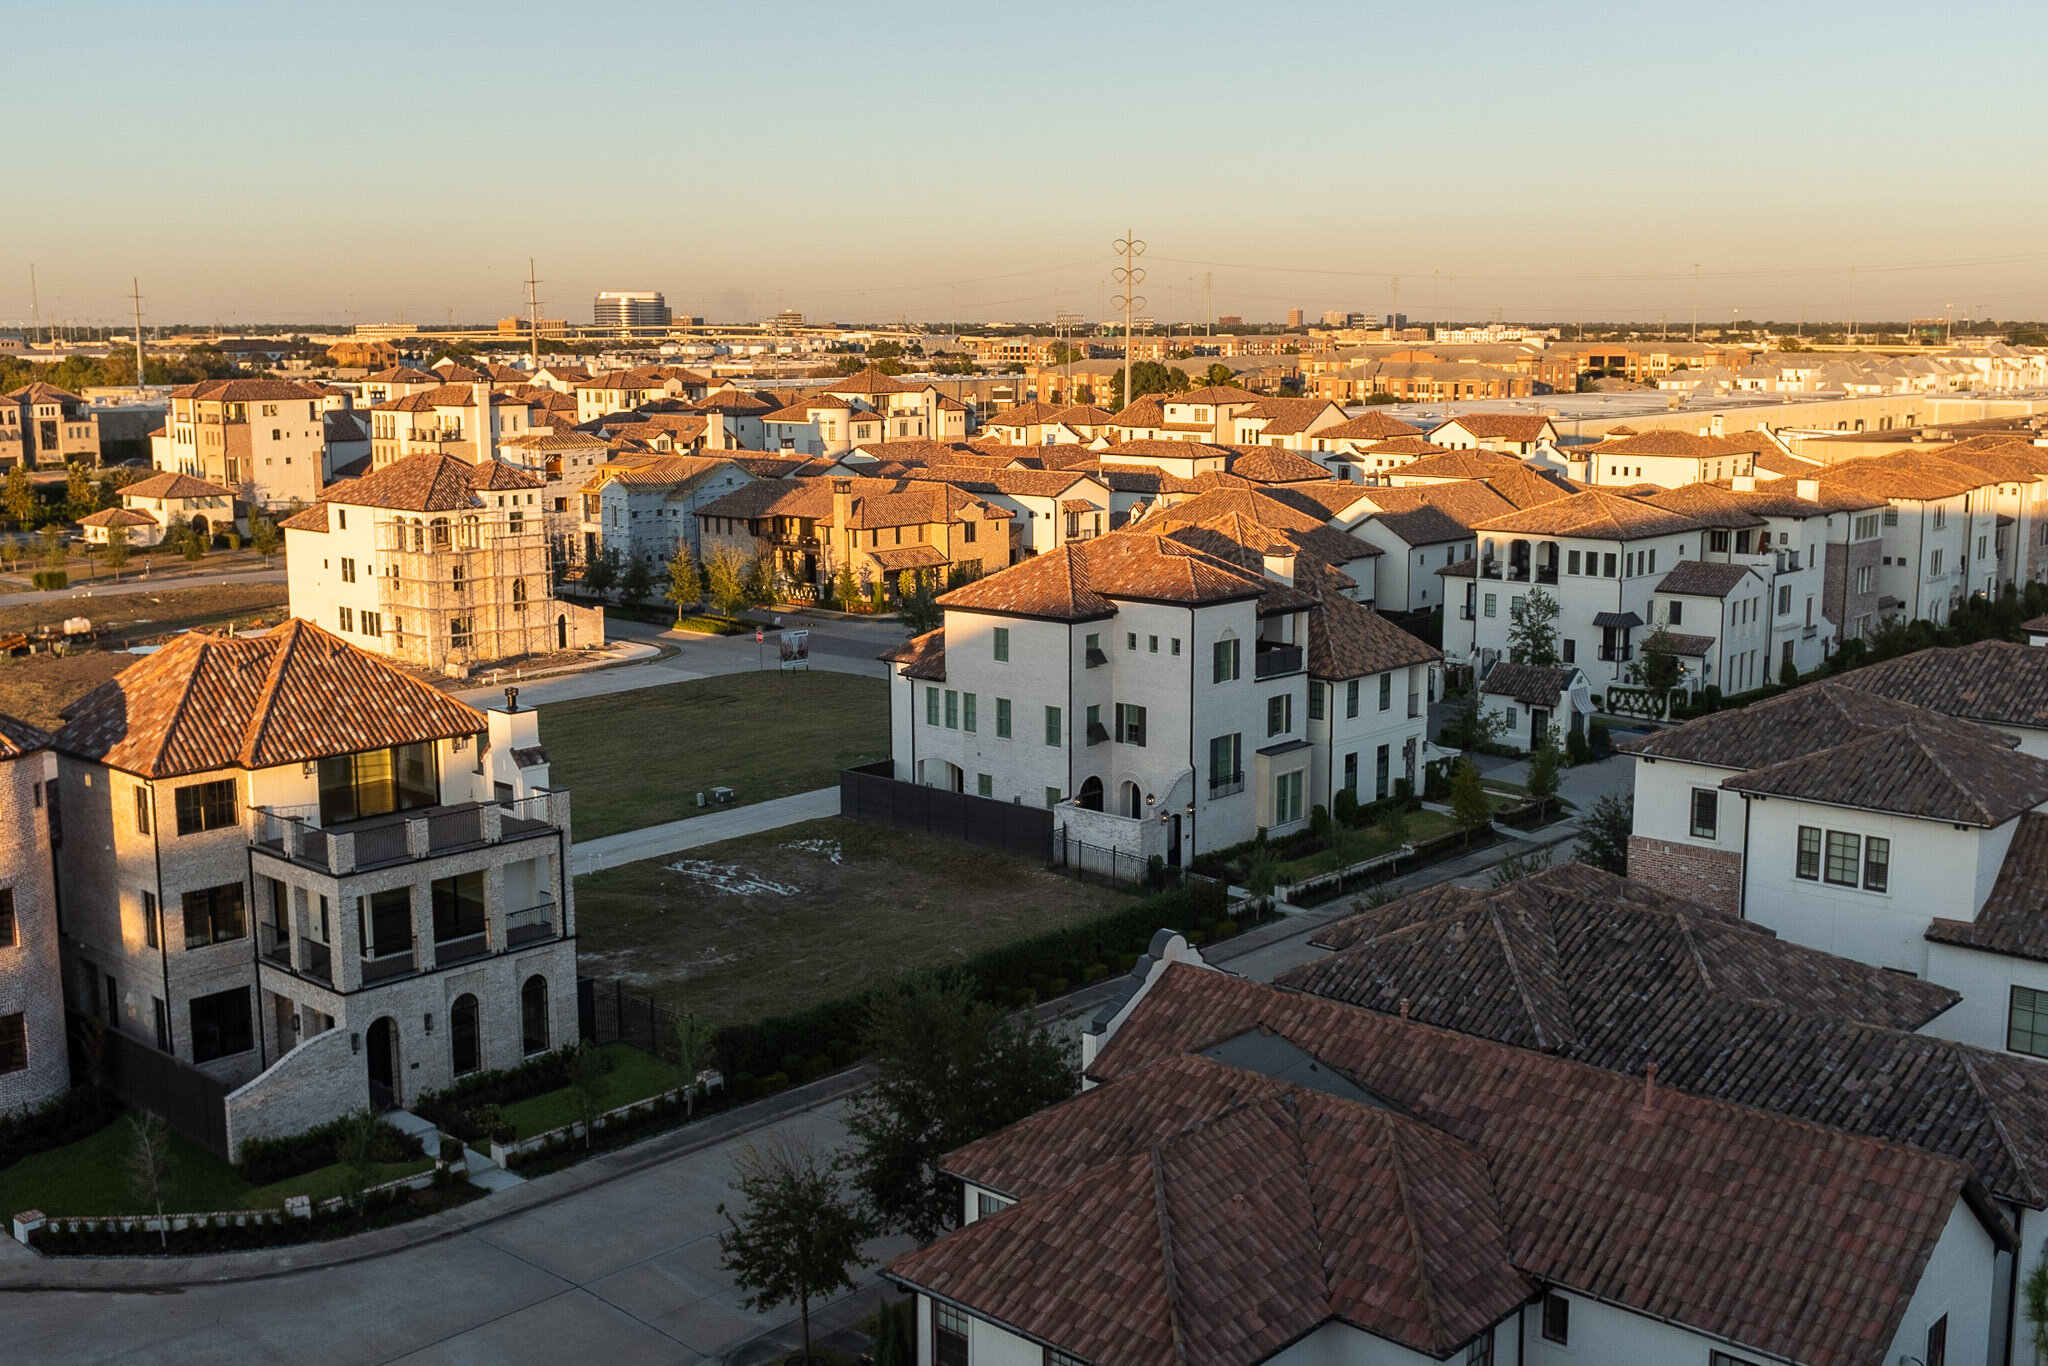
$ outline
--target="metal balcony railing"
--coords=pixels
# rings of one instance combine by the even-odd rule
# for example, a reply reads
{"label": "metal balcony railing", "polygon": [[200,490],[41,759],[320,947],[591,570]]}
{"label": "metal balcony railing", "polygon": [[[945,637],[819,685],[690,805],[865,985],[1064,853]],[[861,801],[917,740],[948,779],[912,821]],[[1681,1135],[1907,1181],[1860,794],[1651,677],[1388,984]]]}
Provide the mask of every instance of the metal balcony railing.
{"label": "metal balcony railing", "polygon": [[505,918],[507,947],[514,947],[555,937],[561,932],[557,924],[555,904],[551,898],[530,907],[508,913]]}
{"label": "metal balcony railing", "polygon": [[365,957],[361,962],[361,979],[366,985],[384,981],[409,974],[416,970],[416,957],[413,944],[407,943],[403,948],[379,953],[374,957]]}
{"label": "metal balcony railing", "polygon": [[1215,798],[1234,794],[1243,790],[1245,785],[1245,774],[1241,771],[1225,774],[1212,773],[1209,780],[1208,793],[1210,797]]}
{"label": "metal balcony railing", "polygon": [[1255,652],[1254,669],[1255,679],[1263,679],[1298,672],[1303,666],[1303,652],[1301,646],[1281,644],[1262,645]]}

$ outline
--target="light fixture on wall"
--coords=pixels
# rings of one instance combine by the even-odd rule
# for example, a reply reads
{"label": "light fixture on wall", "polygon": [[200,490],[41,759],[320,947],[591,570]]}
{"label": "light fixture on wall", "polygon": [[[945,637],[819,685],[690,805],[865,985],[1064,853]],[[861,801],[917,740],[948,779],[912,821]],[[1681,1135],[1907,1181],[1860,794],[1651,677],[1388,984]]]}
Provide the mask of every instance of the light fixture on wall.
{"label": "light fixture on wall", "polygon": [[361,1036],[359,1032],[351,1032],[350,1037],[350,1045],[352,1054],[359,1054],[361,1051]]}
{"label": "light fixture on wall", "polygon": [[424,1029],[427,1034],[432,1034],[434,1027],[434,1017],[432,1012],[426,1012],[424,1015]]}
{"label": "light fixture on wall", "polygon": [[302,776],[309,777],[313,776],[316,770],[316,765],[314,761],[310,760],[302,761],[301,770]]}

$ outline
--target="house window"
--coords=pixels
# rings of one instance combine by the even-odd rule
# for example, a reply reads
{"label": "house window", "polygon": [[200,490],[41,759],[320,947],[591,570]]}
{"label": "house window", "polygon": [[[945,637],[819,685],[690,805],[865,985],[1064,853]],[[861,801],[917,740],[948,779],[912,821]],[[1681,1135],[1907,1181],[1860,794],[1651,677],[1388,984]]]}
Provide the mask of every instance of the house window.
{"label": "house window", "polygon": [[990,774],[983,773],[977,775],[977,795],[983,798],[993,798],[993,780]]}
{"label": "house window", "polygon": [[996,738],[1007,739],[1012,738],[1012,707],[1011,700],[1006,698],[997,698],[996,703]]}
{"label": "house window", "polygon": [[1240,643],[1234,636],[1216,641],[1213,647],[1213,659],[1212,682],[1217,683],[1237,680],[1240,676]]}
{"label": "house window", "polygon": [[249,990],[244,987],[191,999],[189,1010],[193,1060],[200,1063],[248,1051],[254,1047]]}
{"label": "house window", "polygon": [[316,768],[322,826],[438,804],[439,796],[431,744],[420,743],[319,760]]}
{"label": "house window", "polygon": [[1146,707],[1119,703],[1115,707],[1115,739],[1119,743],[1143,747],[1146,743],[1146,731],[1147,711]]}
{"label": "house window", "polygon": [[1242,761],[1242,735],[1234,733],[1212,738],[1210,746],[1210,769],[1209,788],[1212,796],[1239,790],[1243,782]]}
{"label": "house window", "polygon": [[964,1312],[953,1306],[933,1302],[933,1366],[969,1366],[968,1343],[968,1321]]}
{"label": "house window", "polygon": [[1281,694],[1269,698],[1267,709],[1267,735],[1271,736],[1283,733],[1291,729],[1291,694]]}
{"label": "house window", "polygon": [[136,833],[140,835],[149,835],[151,828],[151,796],[150,789],[139,784],[134,790],[134,809]]}
{"label": "house window", "polygon": [[1173,637],[1170,641],[1170,655],[1177,658],[1181,653],[1181,639],[1177,637]]}
{"label": "house window", "polygon": [[1820,879],[1821,864],[1822,831],[1815,827],[1799,826],[1797,836],[1797,857],[1795,874],[1798,878],[1811,881]]}
{"label": "house window", "polygon": [[1062,731],[1060,707],[1048,706],[1044,710],[1044,725],[1045,743],[1049,746],[1057,746],[1061,744]]}
{"label": "house window", "polygon": [[1779,587],[1777,607],[1777,614],[1781,616],[1788,615],[1791,610],[1791,589],[1788,585]]}
{"label": "house window", "polygon": [[185,947],[189,950],[242,937],[246,932],[244,889],[241,883],[230,883],[214,887],[185,892],[182,898],[185,932]]}
{"label": "house window", "polygon": [[[370,637],[381,637],[382,633],[381,616],[380,612],[363,611],[360,615],[360,623],[361,633]],[[518,591],[521,587],[521,583],[515,582],[515,611],[524,605],[519,600]]]}
{"label": "house window", "polygon": [[1570,638],[1566,638],[1561,642],[1562,662],[1566,664],[1575,663],[1576,641]]}
{"label": "house window", "polygon": [[484,876],[480,870],[433,880],[430,889],[435,940],[437,944],[484,934],[486,926]]}
{"label": "house window", "polygon": [[1857,567],[1855,571],[1855,591],[1859,594],[1867,594],[1872,591],[1872,568],[1866,565]]}
{"label": "house window", "polygon": [[[1613,553],[1605,553],[1604,558],[1604,564],[1603,577],[1616,578],[1617,556]],[[1592,557],[1589,552],[1589,559]]]}
{"label": "house window", "polygon": [[1349,681],[1346,686],[1346,719],[1354,719],[1359,715],[1360,693],[1360,681],[1355,679]]}
{"label": "house window", "polygon": [[936,726],[940,724],[940,689],[928,686],[926,692],[926,721],[929,726]]}
{"label": "house window", "polygon": [[353,609],[347,606],[341,606],[337,608],[338,613],[339,629],[345,632],[352,632],[354,628]]}
{"label": "house window", "polygon": [[944,693],[944,724],[946,729],[958,729],[959,695],[957,691],[948,689]]}
{"label": "house window", "polygon": [[156,893],[150,890],[142,890],[141,895],[142,914],[144,922],[146,946],[153,949],[160,947],[161,935],[161,918]]}
{"label": "house window", "polygon": [[1863,889],[1883,893],[1888,891],[1889,869],[1889,839],[1880,837],[1867,837],[1864,842]]}
{"label": "house window", "polygon": [[1757,1363],[1720,1352],[1716,1351],[1711,1353],[1709,1366],[1757,1366]]}
{"label": "house window", "polygon": [[998,627],[993,630],[993,658],[999,662],[1008,662],[1010,658],[1010,633],[1008,628]]}
{"label": "house window", "polygon": [[1683,607],[1682,601],[1670,601],[1668,605],[1668,625],[1675,626],[1682,624],[1683,619],[1682,615]]}
{"label": "house window", "polygon": [[970,734],[977,731],[977,694],[969,692],[962,694],[962,729]]}
{"label": "house window", "polygon": [[1382,744],[1377,747],[1375,759],[1375,798],[1383,800],[1389,796],[1390,778],[1390,745]]}
{"label": "house window", "polygon": [[1545,1340],[1568,1345],[1570,1308],[1568,1300],[1562,1295],[1552,1292],[1545,1294],[1542,1305],[1542,1335]]}
{"label": "house window", "polygon": [[478,1071],[482,1065],[482,1056],[478,1002],[473,994],[465,993],[456,999],[449,1010],[449,1024],[452,1070],[458,1076]]}
{"label": "house window", "polygon": [[22,1070],[27,1067],[27,1056],[25,1014],[18,1012],[0,1016],[0,1073]]}
{"label": "house window", "polygon": [[1581,572],[1581,552],[1576,550],[1567,552],[1567,573],[1572,576],[1578,576]]}
{"label": "house window", "polygon": [[1482,611],[1485,618],[1495,618],[1497,614],[1497,595],[1493,593],[1486,593],[1483,597]]}
{"label": "house window", "polygon": [[[19,943],[18,930],[14,908],[12,888],[0,888],[0,947],[11,947]],[[154,947],[153,937],[150,945]]]}
{"label": "house window", "polygon": [[1926,1349],[1922,1360],[1924,1366],[1945,1366],[1946,1358],[1946,1343],[1947,1315],[1944,1315],[1928,1328],[1926,1339]]}
{"label": "house window", "polygon": [[1058,787],[1049,786],[1044,789],[1045,804],[1048,809],[1057,806],[1062,799],[1062,793]]}
{"label": "house window", "polygon": [[1311,681],[1308,686],[1308,716],[1310,720],[1325,720],[1325,708],[1324,685],[1318,682]]}
{"label": "house window", "polygon": [[1691,810],[1690,833],[1694,838],[1717,839],[1718,794],[1716,790],[1694,788],[1691,794]]}
{"label": "house window", "polygon": [[352,584],[356,582],[356,564],[353,558],[343,557],[341,561],[341,578],[344,583]]}
{"label": "house window", "polygon": [[1137,648],[1137,636],[1135,632],[1127,632],[1127,652],[1136,652]]}
{"label": "house window", "polygon": [[1044,1366],[1084,1366],[1083,1362],[1078,1358],[1052,1348],[1045,1348]]}
{"label": "house window", "polygon": [[1300,769],[1290,773],[1276,775],[1274,781],[1273,824],[1277,826],[1301,819],[1302,813],[1303,775]]}
{"label": "house window", "polygon": [[987,1218],[999,1213],[1013,1204],[1011,1200],[984,1192],[977,1192],[977,1218]]}
{"label": "house window", "polygon": [[1468,1347],[1465,1359],[1466,1366],[1493,1366],[1493,1340],[1492,1329],[1485,1333]]}
{"label": "house window", "polygon": [[2007,1050],[2037,1056],[2048,1057],[2048,992],[2016,986],[2011,991]]}
{"label": "house window", "polygon": [[1392,673],[1381,674],[1379,678],[1379,692],[1378,709],[1383,712],[1388,711],[1392,704]]}
{"label": "house window", "polygon": [[227,827],[235,824],[235,782],[232,778],[183,786],[175,790],[175,803],[178,832],[180,836]]}
{"label": "house window", "polygon": [[1859,884],[1860,836],[1831,830],[1826,832],[1826,856],[1824,880],[1831,884],[1855,887]]}

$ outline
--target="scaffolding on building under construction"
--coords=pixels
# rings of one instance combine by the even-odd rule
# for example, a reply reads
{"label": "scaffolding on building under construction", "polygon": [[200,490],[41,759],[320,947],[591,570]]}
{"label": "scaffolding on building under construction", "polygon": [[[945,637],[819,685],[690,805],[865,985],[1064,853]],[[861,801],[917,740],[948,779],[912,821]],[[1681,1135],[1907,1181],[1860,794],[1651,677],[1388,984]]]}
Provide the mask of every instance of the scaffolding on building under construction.
{"label": "scaffolding on building under construction", "polygon": [[398,517],[378,524],[379,598],[393,653],[408,662],[439,671],[462,673],[475,666],[523,655],[544,654],[582,643],[569,618],[573,609],[553,599],[549,537],[541,518],[533,512],[482,511]]}

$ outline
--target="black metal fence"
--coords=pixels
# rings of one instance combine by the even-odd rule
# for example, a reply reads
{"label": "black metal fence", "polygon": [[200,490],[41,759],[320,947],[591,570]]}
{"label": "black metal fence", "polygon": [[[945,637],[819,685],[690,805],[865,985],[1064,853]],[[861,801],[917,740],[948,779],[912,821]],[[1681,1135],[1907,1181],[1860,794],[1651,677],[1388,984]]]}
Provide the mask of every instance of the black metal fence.
{"label": "black metal fence", "polygon": [[856,820],[951,839],[1042,862],[1053,862],[1053,814],[1049,809],[995,800],[894,779],[892,761],[841,771],[841,815]]}
{"label": "black metal fence", "polygon": [[1162,887],[1182,884],[1214,884],[1219,880],[1167,863],[1153,869],[1150,860],[1126,851],[1097,845],[1074,838],[1063,827],[1054,832],[1049,866],[1080,880],[1121,887]]}
{"label": "black metal fence", "polygon": [[109,1026],[101,1033],[83,1015],[69,1014],[72,1071],[75,1078],[90,1079],[94,1071],[90,1051],[99,1048],[99,1076],[104,1089],[129,1106],[155,1113],[176,1131],[225,1158],[229,1154],[225,1100],[230,1089],[227,1084]]}
{"label": "black metal fence", "polygon": [[670,1062],[678,1061],[677,1026],[678,1012],[642,996],[628,992],[617,978],[606,981],[581,977],[578,982],[579,1002],[579,1030],[581,1041],[603,1044],[619,1041]]}

